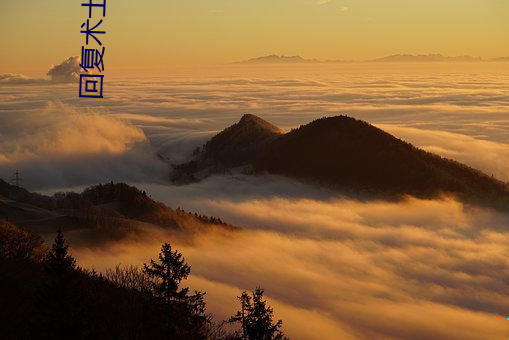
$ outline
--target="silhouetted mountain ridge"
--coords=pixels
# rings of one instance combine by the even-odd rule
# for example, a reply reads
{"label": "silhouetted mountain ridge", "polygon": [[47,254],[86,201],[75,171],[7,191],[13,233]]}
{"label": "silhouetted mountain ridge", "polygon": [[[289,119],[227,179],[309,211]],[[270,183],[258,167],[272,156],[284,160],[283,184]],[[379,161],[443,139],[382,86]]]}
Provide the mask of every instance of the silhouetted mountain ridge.
{"label": "silhouetted mountain ridge", "polygon": [[395,62],[399,63],[414,62],[420,63],[437,62],[505,62],[509,61],[509,57],[483,58],[468,55],[460,56],[443,56],[445,55],[434,53],[436,54],[419,54],[415,55],[411,54],[395,54],[373,59],[363,60],[342,60],[338,59],[334,60],[329,60],[307,59],[300,56],[269,55],[253,58],[240,62],[240,64],[318,64],[368,62]]}
{"label": "silhouetted mountain ridge", "polygon": [[[338,188],[344,192],[380,197],[395,197],[405,195],[420,197],[437,197],[444,194],[452,194],[468,202],[507,209],[509,200],[509,191],[506,184],[463,164],[422,150],[387,133],[365,122],[346,116],[321,118],[284,134],[274,134],[271,139],[260,141],[253,138],[245,145],[236,150],[236,139],[228,140],[229,133],[224,133],[235,129],[236,125],[229,127],[209,142],[222,135],[222,144],[227,145],[230,151],[216,162],[224,166],[232,163],[237,167],[244,167],[251,172],[260,173],[266,172],[300,179]],[[213,166],[214,153],[209,153],[208,147],[196,155],[195,170],[203,172],[205,166],[211,174],[222,168]],[[185,166],[177,169],[176,177]],[[239,159],[237,155],[239,150],[243,150]],[[205,158],[209,161],[206,163],[199,161]]]}
{"label": "silhouetted mountain ridge", "polygon": [[313,59],[305,59],[300,56],[283,56],[273,54],[271,55],[263,56],[249,59],[240,63],[253,64],[285,64],[292,63],[290,64],[301,63],[315,63],[320,61]]}
{"label": "silhouetted mountain ridge", "polygon": [[[274,140],[284,132],[274,125],[252,114],[247,114],[241,117],[239,122],[227,128],[215,136],[200,148],[195,151],[195,159],[188,163],[176,167],[173,179],[177,181],[188,180],[206,176],[210,173],[219,172],[245,165],[250,164],[254,161],[253,156],[261,152]],[[205,173],[200,173],[201,170],[205,170]],[[190,177],[186,177],[189,173]]]}
{"label": "silhouetted mountain ridge", "polygon": [[483,60],[479,57],[467,56],[456,56],[452,57],[439,54],[414,55],[410,54],[397,54],[393,55],[371,60],[371,61],[376,62],[478,62]]}
{"label": "silhouetted mountain ridge", "polygon": [[204,147],[204,153],[205,159],[212,159],[220,162],[227,166],[237,166],[246,162],[252,152],[264,147],[283,132],[278,128],[270,123],[256,116],[247,114],[243,116],[239,122],[227,128],[207,142]]}

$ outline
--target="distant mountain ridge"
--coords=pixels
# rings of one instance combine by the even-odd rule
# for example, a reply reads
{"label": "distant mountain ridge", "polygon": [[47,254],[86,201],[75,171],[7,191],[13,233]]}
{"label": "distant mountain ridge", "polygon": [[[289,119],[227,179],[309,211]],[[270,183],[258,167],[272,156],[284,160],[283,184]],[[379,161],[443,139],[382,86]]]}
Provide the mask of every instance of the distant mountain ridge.
{"label": "distant mountain ridge", "polygon": [[316,59],[305,59],[300,56],[282,56],[273,54],[271,55],[263,56],[249,59],[240,63],[254,64],[269,63],[313,63],[320,62]]}
{"label": "distant mountain ridge", "polygon": [[[201,179],[211,174],[238,170],[251,174],[271,173],[308,181],[336,188],[342,191],[374,197],[396,197],[406,195],[426,198],[437,197],[444,194],[452,194],[467,202],[491,206],[501,209],[509,209],[509,189],[506,184],[477,170],[462,164],[419,149],[365,122],[347,116],[325,117],[283,134],[272,125],[258,117],[254,119],[252,114],[241,118],[240,122],[229,127],[214,137],[195,153],[194,159],[190,162],[176,166],[173,175],[174,181],[183,183]],[[257,122],[251,129],[245,125],[245,121]]]}
{"label": "distant mountain ridge", "polygon": [[407,54],[398,54],[367,60],[329,60],[307,59],[300,56],[286,56],[273,54],[271,55],[263,56],[249,59],[244,61],[238,62],[240,64],[301,64],[324,63],[340,63],[363,62],[399,62],[403,63],[408,62],[509,62],[509,57],[488,58],[484,59],[479,57],[469,56],[445,56],[441,54],[421,54],[417,55]]}
{"label": "distant mountain ridge", "polygon": [[478,62],[484,60],[478,57],[466,56],[456,56],[452,57],[448,56],[444,56],[440,54],[414,55],[407,54],[398,54],[384,57],[371,60],[373,62]]}

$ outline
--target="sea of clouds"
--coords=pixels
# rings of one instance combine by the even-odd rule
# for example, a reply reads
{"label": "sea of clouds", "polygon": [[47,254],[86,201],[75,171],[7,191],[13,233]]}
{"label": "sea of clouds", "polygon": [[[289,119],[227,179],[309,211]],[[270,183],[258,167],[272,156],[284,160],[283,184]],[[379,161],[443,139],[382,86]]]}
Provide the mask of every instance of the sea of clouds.
{"label": "sea of clouds", "polygon": [[140,266],[156,256],[162,242],[170,241],[185,257],[192,266],[192,275],[187,285],[194,289],[207,291],[208,311],[214,313],[216,320],[225,320],[239,308],[235,298],[244,289],[265,288],[276,317],[284,319],[284,331],[294,339],[451,339],[496,339],[507,335],[506,315],[509,302],[509,231],[509,215],[465,205],[451,198],[424,200],[409,197],[399,202],[372,201],[362,202],[338,196],[330,191],[274,176],[261,177],[253,179],[238,175],[231,178],[218,176],[201,183],[176,187],[153,185],[141,186],[157,199],[170,204],[216,216],[245,229],[237,232],[202,231],[191,236],[156,230],[149,230],[130,239],[100,246],[81,245],[71,248],[81,265],[101,271],[119,265],[134,264]]}
{"label": "sea of clouds", "polygon": [[192,266],[191,287],[207,291],[208,308],[220,321],[235,313],[235,297],[242,290],[263,286],[278,317],[284,320],[284,332],[296,339],[392,339],[491,339],[508,337],[507,314],[509,303],[509,215],[465,205],[451,198],[420,200],[409,197],[401,202],[357,201],[332,191],[276,176],[215,176],[201,182],[179,187],[167,183],[172,164],[184,161],[192,150],[224,128],[238,121],[244,113],[256,114],[287,130],[323,116],[345,114],[362,119],[427,150],[464,162],[509,182],[509,64],[482,64],[466,65],[373,65],[369,64],[268,66],[219,66],[213,69],[180,70],[170,74],[147,77],[110,77],[105,80],[104,99],[78,99],[78,84],[53,81],[29,81],[22,75],[0,76],[0,177],[8,181],[19,168],[27,188],[48,192],[114,180],[131,182],[170,206],[212,215],[244,228],[241,232],[230,233],[206,232],[185,237],[158,230],[147,230],[144,237],[103,245],[77,245],[71,249],[81,265],[102,270],[120,263],[139,265],[157,256],[162,241],[172,241]]}
{"label": "sea of clouds", "polygon": [[[89,184],[103,180],[147,180],[147,171],[155,181],[167,178],[168,165],[146,160],[147,152],[139,150],[148,145],[153,154],[159,154],[170,163],[183,162],[191,151],[219,131],[239,120],[243,113],[256,114],[287,130],[309,122],[318,117],[344,114],[365,120],[399,137],[430,151],[459,160],[509,182],[507,166],[509,159],[509,90],[506,85],[509,80],[509,67],[503,63],[428,65],[382,65],[364,64],[269,66],[258,68],[242,66],[220,66],[214,69],[183,70],[165,75],[146,77],[123,77],[118,75],[107,78],[104,99],[78,98],[78,85],[74,82],[49,81],[39,82],[0,81],[0,177],[7,178],[18,168],[24,172],[39,167],[38,177],[27,172],[26,186],[39,189]],[[78,68],[77,61],[69,59],[49,70],[61,79],[72,78]],[[90,168],[84,168],[75,158],[91,160],[95,154],[100,160],[90,164],[99,176],[90,176]],[[72,158],[67,167],[63,165],[67,158]],[[131,163],[122,170],[127,158]]]}

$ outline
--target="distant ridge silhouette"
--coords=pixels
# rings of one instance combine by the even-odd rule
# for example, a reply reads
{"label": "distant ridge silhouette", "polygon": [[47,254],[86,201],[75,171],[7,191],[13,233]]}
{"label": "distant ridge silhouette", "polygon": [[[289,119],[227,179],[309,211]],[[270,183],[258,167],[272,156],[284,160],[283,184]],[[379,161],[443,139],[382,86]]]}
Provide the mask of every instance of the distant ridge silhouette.
{"label": "distant ridge silhouette", "polygon": [[261,56],[235,63],[238,64],[314,64],[341,63],[364,62],[369,63],[388,62],[401,63],[412,62],[417,63],[440,62],[509,62],[509,57],[483,58],[465,55],[466,56],[445,56],[441,54],[421,54],[417,55],[409,54],[396,54],[373,59],[361,60],[329,60],[307,59],[301,56],[288,56],[272,54],[272,55]]}
{"label": "distant ridge silhouette", "polygon": [[456,56],[452,57],[448,56],[444,56],[440,54],[414,55],[407,54],[395,54],[397,55],[386,56],[386,57],[370,60],[373,62],[478,62],[483,60],[479,57],[465,56]]}
{"label": "distant ridge silhouette", "polygon": [[305,59],[300,56],[282,56],[273,54],[271,55],[264,56],[253,58],[240,63],[254,64],[273,63],[271,64],[294,63],[315,63],[320,61],[314,59]]}

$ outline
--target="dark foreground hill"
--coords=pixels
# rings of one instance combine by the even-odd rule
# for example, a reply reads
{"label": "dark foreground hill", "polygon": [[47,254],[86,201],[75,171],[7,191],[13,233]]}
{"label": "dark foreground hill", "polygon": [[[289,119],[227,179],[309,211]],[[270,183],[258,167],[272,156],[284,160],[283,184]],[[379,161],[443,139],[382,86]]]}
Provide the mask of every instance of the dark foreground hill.
{"label": "dark foreground hill", "polygon": [[[477,170],[460,163],[422,150],[387,133],[365,122],[346,116],[322,118],[284,134],[279,132],[274,126],[258,117],[249,115],[243,117],[240,122],[228,128],[210,140],[195,156],[193,161],[175,168],[174,179],[182,181],[196,179],[208,174],[239,168],[257,174],[266,172],[295,178],[334,187],[345,193],[367,196],[392,198],[407,195],[425,198],[437,197],[446,194],[452,194],[467,202],[490,206],[505,210],[509,209],[509,190],[506,184]],[[217,140],[221,140],[221,145],[227,145],[227,153],[218,154]],[[246,120],[255,121],[254,127],[250,130],[242,123]],[[235,137],[228,140],[229,135]]]}
{"label": "dark foreground hill", "polygon": [[50,247],[41,236],[52,239],[58,227],[64,229],[67,235],[75,234],[73,246],[82,241],[87,248],[93,249],[101,241],[111,242],[129,235],[139,236],[144,233],[150,237],[150,231],[146,228],[163,228],[174,232],[166,233],[166,237],[179,236],[193,237],[193,233],[219,228],[229,230],[237,229],[215,218],[188,213],[180,209],[175,210],[151,199],[146,193],[124,183],[110,183],[93,186],[80,193],[58,193],[51,197],[30,192],[22,188],[0,181],[0,339],[7,339],[203,339],[231,339],[228,334],[223,337],[215,336],[216,332],[222,332],[221,326],[215,326],[211,321],[211,316],[205,314],[205,304],[202,292],[191,293],[187,288],[179,288],[180,282],[189,275],[190,268],[179,253],[163,246],[166,255],[157,257],[165,263],[166,267],[151,261],[147,267],[118,266],[101,274],[76,266],[76,262],[67,252],[67,246],[62,235],[61,243],[56,242]]}
{"label": "dark foreground hill", "polygon": [[192,302],[188,303],[181,302],[168,305],[157,294],[153,288],[151,279],[147,274],[136,267],[119,267],[102,275],[75,266],[74,260],[68,253],[52,260],[49,256],[51,248],[39,237],[5,220],[0,220],[0,323],[0,338],[5,339],[173,339],[214,339],[206,335],[213,329],[209,319],[202,311],[197,312],[190,308],[194,306]]}
{"label": "dark foreground hill", "polygon": [[[0,339],[49,339],[56,340],[79,339],[126,339],[225,340],[242,339],[241,332],[234,329],[246,329],[251,332],[250,339],[284,339],[280,320],[273,322],[273,312],[263,297],[263,290],[258,288],[251,299],[240,305],[243,315],[241,319],[233,317],[227,321],[230,326],[226,330],[225,321],[213,321],[214,316],[206,311],[205,292],[193,291],[183,285],[191,271],[191,266],[187,264],[183,255],[166,242],[162,246],[158,257],[152,259],[141,267],[120,265],[100,273],[80,267],[73,256],[60,228],[52,245],[46,244],[41,237],[13,223],[5,218],[0,219]],[[145,216],[153,210],[160,211],[161,207],[133,187],[112,184],[93,187],[76,196],[83,202],[99,205],[115,203],[118,210],[133,209],[129,214]],[[12,195],[21,195],[36,204],[60,203],[59,199],[29,193],[23,189],[4,186]],[[93,250],[97,243],[87,243],[86,248]],[[23,203],[23,209],[31,204]],[[166,238],[176,235],[168,233]],[[96,235],[104,232],[95,230]]]}

